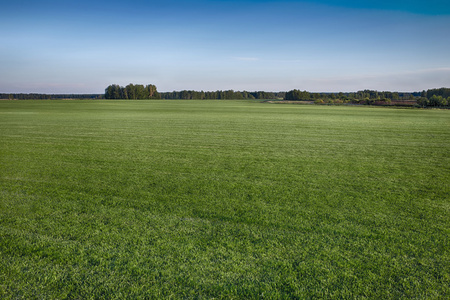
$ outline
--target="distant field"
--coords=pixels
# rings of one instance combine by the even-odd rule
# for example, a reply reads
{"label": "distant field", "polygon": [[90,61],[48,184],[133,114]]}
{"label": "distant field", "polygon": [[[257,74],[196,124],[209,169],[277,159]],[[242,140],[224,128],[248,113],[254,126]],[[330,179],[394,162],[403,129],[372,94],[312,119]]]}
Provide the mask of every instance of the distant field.
{"label": "distant field", "polygon": [[289,105],[238,101],[0,101],[0,299],[32,299],[217,298],[261,298],[276,299],[299,298],[445,299],[450,297],[450,111],[337,106]]}

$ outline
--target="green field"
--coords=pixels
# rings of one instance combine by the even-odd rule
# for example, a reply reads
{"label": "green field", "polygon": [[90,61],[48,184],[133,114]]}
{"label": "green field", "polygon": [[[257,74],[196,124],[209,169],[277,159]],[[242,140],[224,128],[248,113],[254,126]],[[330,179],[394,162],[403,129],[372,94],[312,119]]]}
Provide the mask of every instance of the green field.
{"label": "green field", "polygon": [[290,299],[295,298],[446,299],[450,298],[450,110],[435,110],[277,104],[238,101],[0,101],[0,299],[108,299],[147,298],[198,299],[245,298]]}

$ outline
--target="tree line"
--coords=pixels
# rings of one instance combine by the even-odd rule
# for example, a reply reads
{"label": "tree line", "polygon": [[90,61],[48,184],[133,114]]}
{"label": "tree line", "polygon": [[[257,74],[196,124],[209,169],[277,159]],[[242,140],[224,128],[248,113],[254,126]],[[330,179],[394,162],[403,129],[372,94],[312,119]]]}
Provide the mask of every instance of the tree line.
{"label": "tree line", "polygon": [[422,107],[450,107],[450,88],[440,88],[438,89],[430,89],[426,91],[422,91],[421,96],[421,97],[417,99],[417,104]]}
{"label": "tree line", "polygon": [[276,93],[272,92],[258,91],[253,92],[228,90],[206,91],[184,90],[180,91],[166,92],[159,93],[155,85],[150,84],[146,86],[137,84],[135,85],[130,83],[130,84],[124,87],[114,84],[111,85],[106,88],[104,98],[107,99],[181,99],[185,100],[194,99],[201,100],[205,99],[216,100],[230,100],[259,99],[263,100],[272,99],[283,99],[285,94],[284,92],[280,92]]}
{"label": "tree line", "polygon": [[201,91],[187,90],[159,93],[155,85],[149,84],[145,86],[140,84],[133,84],[131,83],[124,87],[114,84],[108,86],[105,90],[105,94],[59,94],[19,93],[0,93],[0,99],[15,99],[19,100],[26,99],[130,99],[182,99],[241,100],[249,99],[264,100],[310,101],[319,104],[344,104],[348,103],[353,104],[378,105],[401,105],[425,107],[450,107],[450,88],[427,89],[420,92],[406,93],[385,91],[365,90],[355,92],[323,93],[319,93],[303,91],[296,89],[285,92],[273,92],[257,91],[253,92],[228,90],[206,91]]}
{"label": "tree line", "polygon": [[161,99],[160,95],[157,91],[156,85],[149,84],[145,86],[140,84],[133,85],[135,84],[130,83],[125,87],[120,86],[116,84],[112,84],[105,89],[105,96],[104,94],[105,99],[130,99],[134,100],[141,99]]}
{"label": "tree line", "polygon": [[191,99],[206,100],[204,99],[213,100],[234,100],[257,99],[265,100],[274,99],[283,99],[286,92],[273,92],[257,91],[253,92],[243,91],[226,90],[224,91],[220,90],[214,91],[205,91],[183,90],[181,91],[177,91],[161,93],[161,99]]}
{"label": "tree line", "polygon": [[0,99],[19,100],[43,100],[56,99],[54,100],[61,99],[103,99],[105,95],[101,94],[50,94],[28,93],[0,93]]}
{"label": "tree line", "polygon": [[317,104],[342,104],[349,103],[354,104],[377,105],[394,105],[409,106],[432,107],[450,107],[450,88],[441,88],[439,89],[430,89],[426,91],[409,93],[392,92],[388,91],[364,90],[362,91],[347,93],[311,93],[307,91],[296,90],[296,89],[286,92],[284,100],[297,101],[312,101]]}
{"label": "tree line", "polygon": [[286,93],[285,100],[309,101],[313,101],[319,99],[327,100],[328,99],[353,100],[363,100],[367,99],[378,100],[383,100],[388,99],[392,101],[403,100],[414,100],[416,96],[420,96],[420,93],[404,93],[385,91],[368,90],[364,90],[356,92],[345,93],[341,92],[337,93],[311,93],[307,91],[293,90]]}

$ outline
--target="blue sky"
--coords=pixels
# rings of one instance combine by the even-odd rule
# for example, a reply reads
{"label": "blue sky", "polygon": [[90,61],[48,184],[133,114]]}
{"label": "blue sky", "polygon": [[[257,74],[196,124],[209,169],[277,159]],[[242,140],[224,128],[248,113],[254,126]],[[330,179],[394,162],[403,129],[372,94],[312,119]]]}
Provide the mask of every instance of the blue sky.
{"label": "blue sky", "polygon": [[169,0],[164,1],[120,0],[36,1],[26,0],[0,1],[0,92],[77,93],[102,93],[109,84],[155,84],[159,91],[190,89],[199,90],[247,90],[284,91],[294,89],[314,91],[354,91],[364,89],[399,91],[416,91],[450,85],[450,0],[413,1],[337,0],[305,1],[271,1],[197,0],[191,1]]}

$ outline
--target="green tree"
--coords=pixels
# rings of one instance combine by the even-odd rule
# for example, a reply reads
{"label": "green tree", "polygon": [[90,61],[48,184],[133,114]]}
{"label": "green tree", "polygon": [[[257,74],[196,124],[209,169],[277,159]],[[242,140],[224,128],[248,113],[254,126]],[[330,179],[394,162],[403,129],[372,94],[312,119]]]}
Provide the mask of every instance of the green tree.
{"label": "green tree", "polygon": [[429,106],[436,107],[442,107],[447,105],[447,100],[441,96],[433,95],[429,100]]}
{"label": "green tree", "polygon": [[115,84],[113,84],[109,86],[105,89],[105,99],[120,99],[121,95],[120,89],[121,89],[119,85]]}
{"label": "green tree", "polygon": [[120,99],[121,97],[121,89],[119,85],[115,84],[116,85],[113,85],[112,95],[112,99]]}
{"label": "green tree", "polygon": [[131,83],[129,84],[125,87],[126,92],[128,96],[127,100],[128,99],[136,99],[136,93],[135,86]]}
{"label": "green tree", "polygon": [[141,84],[138,84],[134,86],[135,90],[135,99],[148,99],[148,95],[146,95],[145,87]]}
{"label": "green tree", "polygon": [[310,93],[306,91],[302,91],[295,89],[286,93],[285,98],[285,100],[310,100],[311,98],[311,97]]}
{"label": "green tree", "polygon": [[422,107],[426,107],[428,106],[428,102],[429,102],[428,98],[424,97],[421,97],[417,99],[417,104]]}

